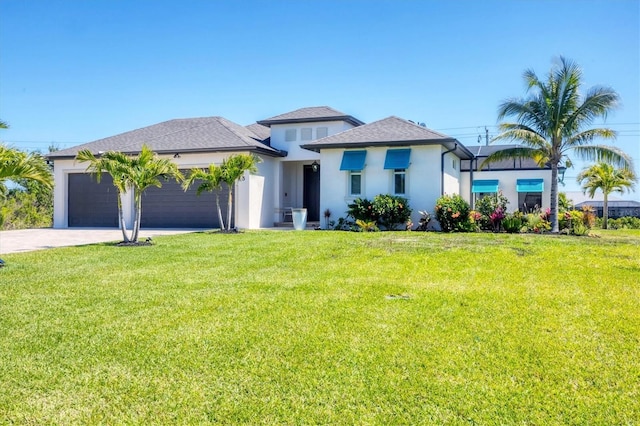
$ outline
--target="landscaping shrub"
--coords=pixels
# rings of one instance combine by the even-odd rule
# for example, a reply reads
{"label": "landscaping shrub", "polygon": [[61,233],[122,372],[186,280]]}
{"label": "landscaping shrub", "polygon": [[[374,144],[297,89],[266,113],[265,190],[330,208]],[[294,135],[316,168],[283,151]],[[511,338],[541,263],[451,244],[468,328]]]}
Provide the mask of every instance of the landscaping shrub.
{"label": "landscaping shrub", "polygon": [[539,212],[530,213],[525,216],[526,220],[525,226],[528,232],[543,233],[551,230],[551,225],[548,219],[548,213],[543,213]]}
{"label": "landscaping shrub", "polygon": [[357,219],[356,224],[361,232],[378,232],[381,230],[375,225],[377,224],[373,221],[368,221],[358,220]]}
{"label": "landscaping shrub", "polygon": [[348,204],[348,209],[347,214],[355,220],[372,221],[376,222],[378,218],[373,209],[373,205],[371,201],[365,198],[356,198],[352,204]]}
{"label": "landscaping shrub", "polygon": [[474,230],[475,225],[471,223],[469,216],[470,210],[469,205],[460,195],[456,194],[451,196],[447,195],[442,196],[437,200],[435,210],[436,218],[440,225],[442,231],[447,232],[457,231],[460,232],[468,232]]}
{"label": "landscaping shrub", "polygon": [[594,208],[588,205],[582,207],[583,218],[583,222],[587,228],[592,229],[595,227],[596,223],[596,216]]}
{"label": "landscaping shrub", "polygon": [[397,196],[380,194],[375,196],[373,202],[373,209],[378,218],[377,222],[387,230],[394,230],[398,224],[404,224],[411,219],[410,218],[412,210],[409,208],[407,199],[403,197]]}
{"label": "landscaping shrub", "polygon": [[355,221],[372,222],[383,227],[384,229],[389,230],[396,229],[397,225],[407,223],[410,219],[412,210],[408,205],[408,200],[403,197],[385,194],[375,195],[373,201],[369,201],[368,199],[358,198],[352,203],[348,205],[348,215],[352,217]]}
{"label": "landscaping shrub", "polygon": [[512,214],[508,214],[503,220],[502,225],[504,229],[507,233],[520,233],[523,226],[523,220],[521,212],[516,212]]}
{"label": "landscaping shrub", "polygon": [[[608,219],[608,229],[640,229],[640,218],[634,217],[623,217],[615,219]],[[602,227],[602,220],[600,217],[597,221],[599,227]]]}
{"label": "landscaping shrub", "polygon": [[[475,207],[475,211],[479,212],[481,216],[477,221],[479,228],[486,230],[496,230],[496,225],[499,229],[502,218],[498,219],[496,218],[500,215],[499,210],[504,218],[504,214],[507,210],[508,199],[500,191],[494,195],[488,195],[483,197],[476,201]],[[492,220],[490,216],[495,213],[496,219]]]}

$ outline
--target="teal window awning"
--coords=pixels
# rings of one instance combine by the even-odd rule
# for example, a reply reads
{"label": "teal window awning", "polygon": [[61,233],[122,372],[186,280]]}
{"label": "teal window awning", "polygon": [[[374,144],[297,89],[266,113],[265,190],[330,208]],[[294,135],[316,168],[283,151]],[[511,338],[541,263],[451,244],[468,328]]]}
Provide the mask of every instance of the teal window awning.
{"label": "teal window awning", "polygon": [[341,171],[358,171],[363,170],[365,162],[366,154],[366,150],[360,151],[344,151],[340,168]]}
{"label": "teal window awning", "polygon": [[472,186],[472,193],[498,193],[498,188],[499,180],[474,180]]}
{"label": "teal window awning", "polygon": [[407,169],[409,166],[409,161],[410,157],[411,149],[396,149],[392,150],[387,150],[386,155],[384,166],[384,169]]}
{"label": "teal window awning", "polygon": [[544,192],[544,183],[543,179],[517,179],[517,192]]}

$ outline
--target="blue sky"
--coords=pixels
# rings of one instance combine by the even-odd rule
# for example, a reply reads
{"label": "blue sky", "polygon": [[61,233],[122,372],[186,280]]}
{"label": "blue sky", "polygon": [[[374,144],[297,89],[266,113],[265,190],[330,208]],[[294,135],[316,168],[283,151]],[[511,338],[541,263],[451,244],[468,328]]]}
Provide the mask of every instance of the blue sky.
{"label": "blue sky", "polygon": [[[46,150],[51,143],[64,148],[175,118],[221,115],[242,125],[305,106],[328,105],[368,122],[392,115],[425,123],[429,127],[455,137],[469,146],[475,145],[485,126],[496,135],[496,108],[505,98],[525,96],[522,74],[529,67],[544,77],[559,54],[572,59],[583,67],[585,86],[606,85],[620,93],[623,105],[608,117],[606,124],[620,133],[615,145],[627,151],[640,165],[640,4],[637,0],[577,1],[380,1],[331,0],[315,1],[209,1],[202,0],[162,1],[117,0],[67,1],[0,0],[0,118],[12,126],[0,138],[18,148]],[[579,189],[574,181],[582,163],[567,173],[567,190]],[[640,199],[640,190],[630,197]]]}

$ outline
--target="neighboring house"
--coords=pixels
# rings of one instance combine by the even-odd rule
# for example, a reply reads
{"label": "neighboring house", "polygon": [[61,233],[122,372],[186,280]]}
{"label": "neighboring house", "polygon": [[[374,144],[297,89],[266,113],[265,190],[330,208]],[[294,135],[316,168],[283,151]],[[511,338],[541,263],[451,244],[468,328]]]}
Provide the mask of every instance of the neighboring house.
{"label": "neighboring house", "polygon": [[[420,210],[433,210],[437,198],[444,194],[460,194],[471,202],[479,195],[500,190],[510,199],[510,211],[525,205],[549,207],[550,170],[538,168],[525,160],[490,166],[480,172],[483,157],[500,146],[468,148],[453,138],[393,116],[368,124],[328,107],[310,107],[269,118],[244,127],[221,117],[214,117],[172,120],[49,154],[48,158],[54,162],[54,227],[114,227],[118,225],[116,192],[106,174],[100,184],[85,171],[87,165],[73,160],[80,149],[89,149],[96,155],[111,150],[134,154],[145,144],[161,156],[173,159],[182,170],[220,163],[231,154],[253,153],[263,158],[255,175],[246,174],[234,191],[234,225],[243,228],[272,227],[276,222],[291,221],[290,208],[307,207],[309,221],[318,222],[326,209],[330,210],[334,219],[346,215],[347,205],[358,197],[372,198],[378,194],[394,194],[406,197],[414,211],[413,220],[417,224]],[[196,197],[195,187],[185,193],[176,182],[167,181],[162,188],[149,188],[143,197],[142,227],[218,227],[214,195],[208,192]],[[122,201],[126,219],[133,216],[133,196],[129,194]],[[226,208],[226,189],[222,189],[222,204]]]}
{"label": "neighboring house", "polygon": [[[514,211],[519,210],[523,212],[529,212],[539,209],[550,207],[551,167],[541,168],[531,159],[511,159],[493,163],[483,164],[488,156],[499,150],[515,147],[516,145],[484,145],[469,148],[473,155],[473,161],[463,160],[462,165],[463,178],[461,184],[461,194],[469,194],[467,199],[473,204],[483,196],[497,193],[499,190],[509,200],[508,211]],[[564,168],[560,168],[560,174],[564,174]]]}
{"label": "neighboring house", "polygon": [[[636,217],[640,218],[640,202],[631,200],[608,200],[608,218],[613,219],[623,217]],[[604,201],[588,200],[579,203],[575,205],[575,209],[581,209],[585,206],[589,206],[594,209],[598,217],[603,217],[604,207]]]}

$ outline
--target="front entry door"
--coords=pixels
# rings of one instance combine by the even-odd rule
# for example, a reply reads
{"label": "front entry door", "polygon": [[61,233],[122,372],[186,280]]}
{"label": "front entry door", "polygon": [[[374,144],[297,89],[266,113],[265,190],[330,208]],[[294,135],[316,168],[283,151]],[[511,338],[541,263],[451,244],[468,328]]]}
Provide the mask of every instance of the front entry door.
{"label": "front entry door", "polygon": [[313,170],[312,166],[308,165],[304,165],[303,207],[307,209],[307,221],[320,221],[320,171],[318,166],[317,172]]}

